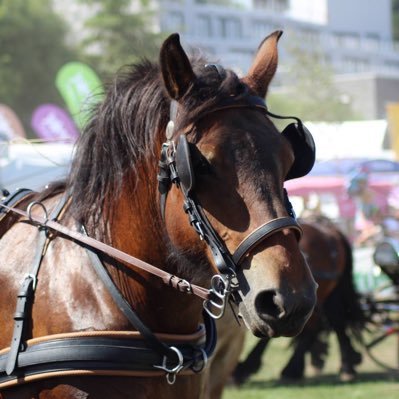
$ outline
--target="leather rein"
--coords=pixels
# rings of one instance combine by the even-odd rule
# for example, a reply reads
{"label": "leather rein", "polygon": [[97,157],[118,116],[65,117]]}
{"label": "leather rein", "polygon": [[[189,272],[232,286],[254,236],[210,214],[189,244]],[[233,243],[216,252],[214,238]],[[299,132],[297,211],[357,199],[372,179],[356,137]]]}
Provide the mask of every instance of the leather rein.
{"label": "leather rein", "polygon": [[[0,351],[0,389],[31,381],[57,376],[74,375],[81,375],[80,370],[86,370],[83,375],[112,375],[151,376],[165,374],[169,384],[173,384],[178,373],[198,373],[204,368],[216,345],[216,329],[214,320],[204,311],[204,325],[194,334],[169,336],[164,334],[154,334],[140,319],[114,283],[98,255],[99,252],[147,271],[163,279],[164,282],[182,292],[196,295],[204,299],[212,297],[211,291],[191,284],[151,265],[105,244],[86,235],[85,229],[81,225],[82,233],[68,229],[56,221],[67,206],[68,196],[64,195],[49,216],[42,202],[32,201],[24,211],[4,202],[0,202],[0,207],[17,214],[39,228],[39,244],[29,272],[25,277],[19,290],[14,318],[14,329],[10,347]],[[64,334],[60,340],[57,336],[44,337],[25,342],[26,324],[30,317],[40,266],[49,244],[54,237],[50,232],[56,232],[63,236],[71,238],[86,249],[93,267],[117,305],[130,323],[137,331],[137,335],[128,340],[123,339],[130,338],[131,332],[116,332],[110,340],[108,331],[94,332],[92,336],[86,332]],[[40,207],[45,216],[37,216],[32,213],[35,207]],[[124,349],[124,353],[130,360],[121,360],[120,351],[121,344]]]}

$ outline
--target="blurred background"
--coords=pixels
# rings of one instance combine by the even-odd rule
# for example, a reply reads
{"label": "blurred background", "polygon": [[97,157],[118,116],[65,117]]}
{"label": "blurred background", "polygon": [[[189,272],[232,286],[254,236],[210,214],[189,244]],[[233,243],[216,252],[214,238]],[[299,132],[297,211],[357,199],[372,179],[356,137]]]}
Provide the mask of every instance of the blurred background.
{"label": "blurred background", "polygon": [[298,216],[325,215],[342,228],[355,247],[355,276],[358,289],[362,292],[370,292],[386,278],[372,261],[373,246],[384,236],[399,236],[399,0],[93,0],[0,0],[0,187],[11,191],[20,187],[39,189],[52,180],[65,176],[68,171],[75,142],[83,130],[91,106],[101,100],[105,88],[120,68],[143,58],[157,60],[160,44],[172,32],[179,32],[186,51],[206,53],[211,62],[223,64],[242,76],[246,74],[260,42],[276,29],[285,31],[279,43],[279,67],[268,93],[267,103],[271,112],[300,117],[312,133],[316,143],[317,162],[312,172],[306,177],[286,182],[286,187]]}

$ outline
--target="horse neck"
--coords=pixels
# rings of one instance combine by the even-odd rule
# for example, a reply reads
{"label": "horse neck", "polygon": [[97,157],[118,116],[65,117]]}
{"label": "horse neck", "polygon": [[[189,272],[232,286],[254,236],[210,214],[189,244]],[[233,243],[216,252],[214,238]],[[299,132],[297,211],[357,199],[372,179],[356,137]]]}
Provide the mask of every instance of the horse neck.
{"label": "horse neck", "polygon": [[[130,254],[163,270],[169,270],[171,255],[168,243],[168,239],[160,211],[157,188],[145,182],[138,184],[134,190],[134,195],[125,187],[113,211],[111,234],[112,245],[125,252]],[[191,333],[195,331],[201,319],[201,302],[193,296],[182,294],[166,285],[157,277],[136,269],[132,265],[133,279],[131,273],[127,274],[114,268],[110,271],[125,297],[146,324],[154,331],[176,333]]]}

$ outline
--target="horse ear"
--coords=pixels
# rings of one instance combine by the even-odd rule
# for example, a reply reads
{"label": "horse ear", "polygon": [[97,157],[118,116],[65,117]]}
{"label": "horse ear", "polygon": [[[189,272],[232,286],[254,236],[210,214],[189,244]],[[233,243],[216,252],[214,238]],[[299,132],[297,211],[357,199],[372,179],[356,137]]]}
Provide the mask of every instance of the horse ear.
{"label": "horse ear", "polygon": [[162,45],[160,52],[160,64],[164,83],[169,94],[172,99],[179,100],[187,91],[190,86],[194,81],[196,77],[193,71],[189,60],[180,43],[179,35],[176,33],[169,36]]}
{"label": "horse ear", "polygon": [[281,31],[275,31],[275,32],[266,37],[260,45],[252,65],[247,76],[243,79],[245,83],[261,97],[265,97],[266,95],[269,84],[273,77],[276,71],[278,62],[278,58],[277,43],[283,32]]}

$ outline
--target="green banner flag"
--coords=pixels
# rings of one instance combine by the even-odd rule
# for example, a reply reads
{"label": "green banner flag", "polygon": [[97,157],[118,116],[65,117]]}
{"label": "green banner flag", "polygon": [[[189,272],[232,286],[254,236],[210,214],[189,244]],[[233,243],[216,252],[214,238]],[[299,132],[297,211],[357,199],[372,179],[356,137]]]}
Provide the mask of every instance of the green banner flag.
{"label": "green banner flag", "polygon": [[95,103],[101,101],[103,97],[103,86],[98,76],[89,66],[79,62],[69,62],[62,67],[58,72],[56,78],[56,85],[65,102],[70,113],[79,129],[81,130],[87,121],[91,107]]}

